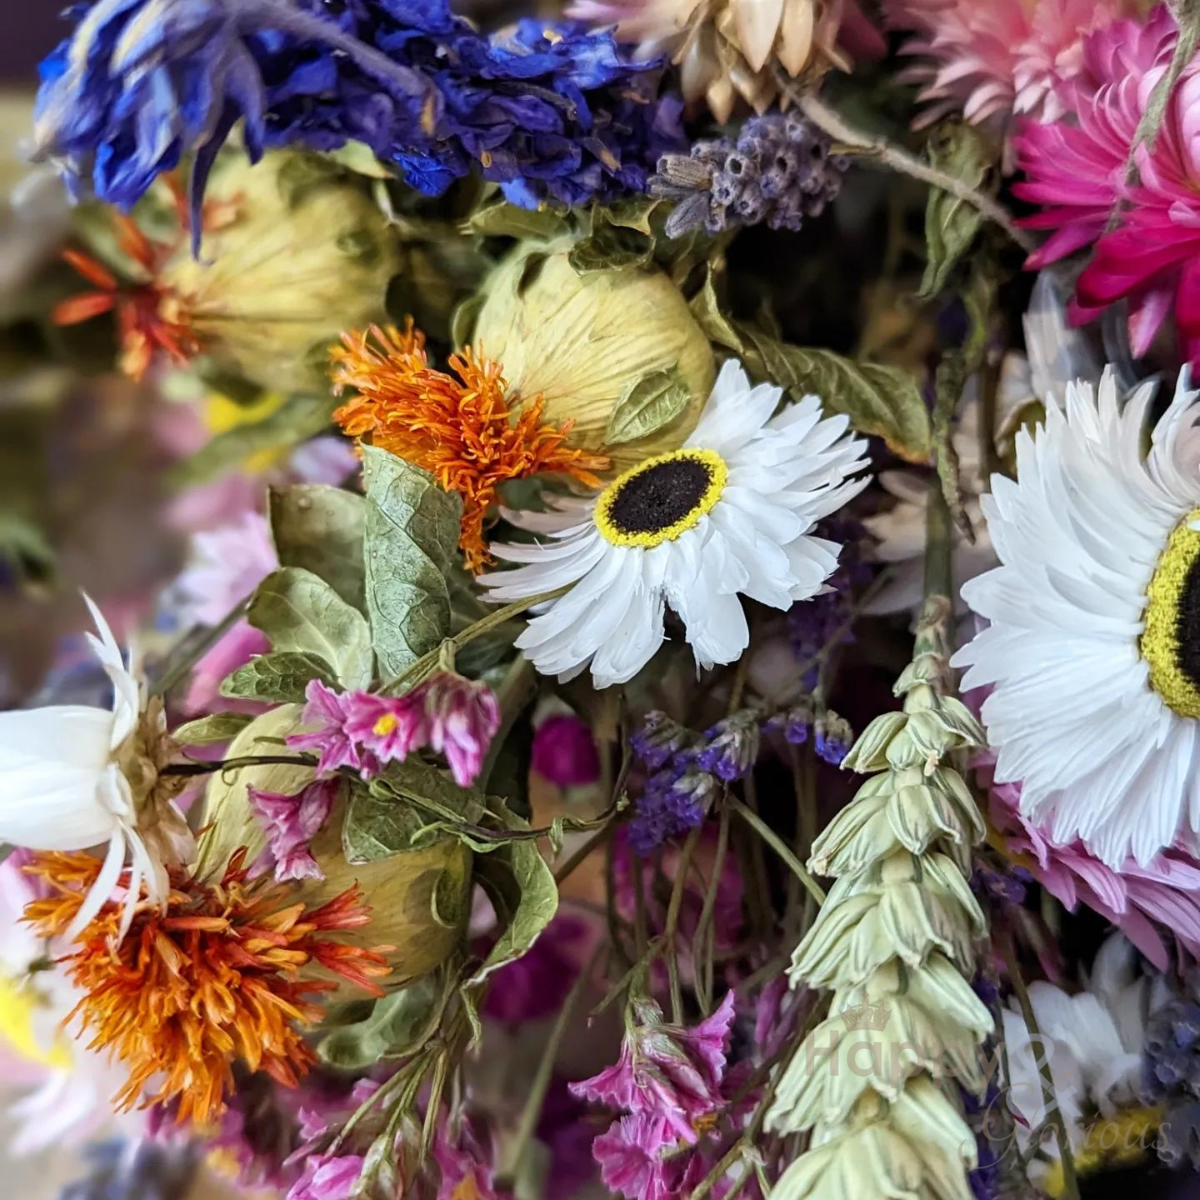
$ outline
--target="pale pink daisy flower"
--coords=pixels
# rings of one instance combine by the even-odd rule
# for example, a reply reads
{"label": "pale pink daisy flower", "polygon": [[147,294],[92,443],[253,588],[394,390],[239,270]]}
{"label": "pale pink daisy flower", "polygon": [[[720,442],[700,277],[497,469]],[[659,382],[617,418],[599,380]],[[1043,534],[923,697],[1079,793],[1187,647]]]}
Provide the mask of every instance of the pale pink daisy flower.
{"label": "pale pink daisy flower", "polygon": [[1054,120],[1066,112],[1065,96],[1082,67],[1084,35],[1138,9],[1133,0],[884,0],[884,13],[888,27],[912,33],[901,52],[918,60],[904,74],[922,87],[920,97],[928,106],[919,123],[928,125],[949,113],[960,112],[970,124],[990,124],[1006,132],[1013,115],[1026,115],[1042,120]]}
{"label": "pale pink daisy flower", "polygon": [[1117,871],[1090,852],[1080,839],[1064,844],[1055,842],[1047,829],[1020,813],[1020,785],[1015,783],[996,784],[993,780],[993,756],[982,756],[976,763],[977,778],[989,789],[989,816],[1011,852],[1022,856],[1022,865],[1070,912],[1081,903],[1111,921],[1159,970],[1167,970],[1171,961],[1162,931],[1173,937],[1193,958],[1200,958],[1200,862],[1180,849],[1166,849],[1144,866],[1131,857]]}

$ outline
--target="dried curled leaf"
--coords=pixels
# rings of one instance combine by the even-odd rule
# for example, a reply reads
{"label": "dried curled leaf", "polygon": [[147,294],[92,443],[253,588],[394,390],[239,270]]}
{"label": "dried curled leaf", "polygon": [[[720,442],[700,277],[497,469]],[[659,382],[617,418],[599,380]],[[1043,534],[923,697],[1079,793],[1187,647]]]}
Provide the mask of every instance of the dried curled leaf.
{"label": "dried curled leaf", "polygon": [[316,679],[334,688],[338,682],[334,669],[320,656],[305,652],[272,652],[255,658],[229,675],[220,685],[220,693],[223,697],[271,702],[299,703],[304,701],[306,688],[310,681]]}
{"label": "dried curled leaf", "polygon": [[208,715],[186,723],[176,728],[171,736],[182,745],[202,745],[226,742],[232,739],[254,719],[250,714],[227,712],[221,712]]}
{"label": "dried curled leaf", "polygon": [[312,573],[330,585],[344,601],[360,611],[364,610],[365,594],[363,543],[365,503],[362,497],[344,489],[322,484],[298,484],[272,489],[269,495],[269,515],[272,534],[281,566],[301,568]]}
{"label": "dried curled leaf", "polygon": [[677,419],[687,407],[690,395],[688,384],[675,366],[668,369],[649,372],[632,381],[615,406],[609,420],[605,441],[610,445],[632,441],[649,436]]}
{"label": "dried curled leaf", "polygon": [[[930,188],[925,217],[927,264],[919,294],[923,297],[933,296],[944,288],[954,268],[974,241],[983,223],[983,215],[976,205],[939,188]],[[940,129],[930,141],[930,157],[932,165],[960,180],[971,189],[980,190],[989,172],[992,156],[987,142],[977,128],[966,124],[957,124]]]}

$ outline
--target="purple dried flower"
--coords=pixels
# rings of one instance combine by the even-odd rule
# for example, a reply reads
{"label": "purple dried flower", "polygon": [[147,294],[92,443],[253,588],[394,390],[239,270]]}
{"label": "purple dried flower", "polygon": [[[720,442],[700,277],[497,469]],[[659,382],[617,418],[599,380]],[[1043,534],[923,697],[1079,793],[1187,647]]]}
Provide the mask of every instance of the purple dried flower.
{"label": "purple dried flower", "polygon": [[743,710],[724,719],[706,731],[705,738],[707,743],[697,754],[697,765],[703,770],[715,775],[724,782],[732,782],[744,776],[757,760],[761,740],[759,718],[752,710]]}
{"label": "purple dried flower", "polygon": [[713,235],[734,227],[765,223],[772,229],[800,230],[806,218],[818,216],[839,192],[848,160],[830,154],[831,140],[799,113],[772,113],[748,119],[734,143],[729,137],[696,141],[688,155],[667,154],[658,161],[658,173],[650,179],[651,193],[677,202],[664,230],[671,238],[702,227]]}
{"label": "purple dried flower", "polygon": [[595,740],[588,725],[574,714],[558,713],[547,717],[537,726],[533,742],[531,767],[537,774],[560,787],[587,786],[600,778],[601,764]]}
{"label": "purple dried flower", "polygon": [[818,718],[815,728],[815,746],[817,755],[832,765],[839,767],[849,751],[854,739],[850,724],[831,710],[828,710]]}
{"label": "purple dried flower", "polygon": [[684,751],[663,768],[648,779],[642,794],[636,801],[636,813],[629,825],[630,843],[636,853],[642,855],[650,854],[670,838],[689,831],[700,824],[720,786],[714,775],[696,768],[694,751]]}
{"label": "purple dried flower", "polygon": [[340,781],[336,778],[314,781],[295,796],[263,791],[250,785],[247,789],[251,810],[267,833],[267,845],[254,864],[254,875],[273,870],[276,880],[281,882],[304,879],[324,880],[324,874],[312,854],[311,841],[327,821],[338,793]]}
{"label": "purple dried flower", "polygon": [[650,770],[655,771],[665,766],[668,761],[695,743],[696,739],[693,733],[673,720],[661,711],[653,710],[646,714],[642,730],[630,736],[630,746],[635,756]]}

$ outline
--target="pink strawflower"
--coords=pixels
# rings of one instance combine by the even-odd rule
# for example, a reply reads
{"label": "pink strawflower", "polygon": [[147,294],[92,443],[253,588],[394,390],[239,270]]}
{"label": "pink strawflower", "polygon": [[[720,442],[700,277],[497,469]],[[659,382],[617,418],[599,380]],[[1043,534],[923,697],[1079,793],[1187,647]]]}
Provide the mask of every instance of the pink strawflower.
{"label": "pink strawflower", "polygon": [[439,672],[415,689],[413,693],[423,693],[425,711],[430,723],[428,742],[430,748],[446,757],[452,774],[459,786],[469,786],[477,777],[490,744],[500,726],[500,709],[495,695],[485,684],[473,682],[447,672]]}
{"label": "pink strawflower", "polygon": [[311,680],[306,689],[306,703],[302,716],[303,724],[313,727],[306,732],[289,735],[287,745],[296,749],[317,751],[319,756],[317,770],[319,775],[326,775],[346,765],[361,772],[365,776],[376,773],[378,764],[373,755],[363,751],[347,731],[348,723],[355,719],[361,699],[366,693],[339,693],[318,680]]}
{"label": "pink strawflower", "polygon": [[976,762],[977,777],[989,789],[989,815],[1012,852],[1022,856],[1021,864],[1070,912],[1081,902],[1119,928],[1160,971],[1168,969],[1170,956],[1157,925],[1168,931],[1194,957],[1200,958],[1200,862],[1180,849],[1165,850],[1144,867],[1131,857],[1117,872],[1090,853],[1080,839],[1065,845],[1054,842],[1046,829],[1035,825],[1020,812],[1021,785],[1015,783],[995,784],[992,777],[994,759],[987,755]]}
{"label": "pink strawflower", "polygon": [[533,739],[531,764],[533,771],[548,781],[562,788],[584,786],[595,782],[600,778],[601,764],[595,740],[588,725],[574,714],[556,713],[545,718],[537,727]]}
{"label": "pink strawflower", "polygon": [[617,1063],[591,1078],[570,1085],[572,1093],[581,1098],[632,1114],[662,1119],[676,1138],[691,1144],[698,1140],[694,1122],[723,1106],[721,1091],[734,1007],[733,992],[728,992],[718,1009],[692,1029],[664,1024],[660,1008],[646,999],[635,1005],[636,1026],[628,1027]]}
{"label": "pink strawflower", "polygon": [[349,1155],[311,1155],[304,1161],[304,1175],[288,1191],[286,1200],[351,1200],[365,1162],[363,1156]]}
{"label": "pink strawflower", "polygon": [[192,540],[193,560],[178,577],[177,586],[185,601],[187,615],[198,624],[213,625],[218,623],[238,604],[252,594],[265,577],[278,568],[279,562],[266,518],[257,512],[245,512],[233,521],[212,530],[196,533]]}
{"label": "pink strawflower", "polygon": [[273,871],[276,880],[281,882],[304,879],[322,880],[326,877],[312,854],[311,841],[327,821],[338,793],[339,783],[337,779],[314,781],[296,795],[267,792],[251,786],[247,788],[251,810],[267,833],[267,845],[254,864],[254,875]]}
{"label": "pink strawflower", "polygon": [[987,123],[1005,131],[1015,113],[1051,121],[1065,114],[1064,99],[1082,65],[1082,41],[1086,34],[1138,10],[1135,0],[951,0],[883,0],[887,26],[913,34],[900,51],[919,60],[903,76],[922,85],[920,99],[930,105],[919,122],[927,125],[954,111],[973,124]]}

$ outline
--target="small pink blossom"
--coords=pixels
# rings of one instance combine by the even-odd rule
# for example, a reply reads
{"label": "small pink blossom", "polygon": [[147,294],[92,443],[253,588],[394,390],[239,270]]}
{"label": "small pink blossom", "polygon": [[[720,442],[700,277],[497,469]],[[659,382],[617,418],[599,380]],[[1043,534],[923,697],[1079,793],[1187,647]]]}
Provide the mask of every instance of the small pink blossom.
{"label": "small pink blossom", "polygon": [[220,697],[220,684],[232,672],[270,649],[269,639],[259,630],[242,621],[236,624],[199,659],[194,667],[183,707],[189,715],[210,712],[221,698],[221,707],[229,710],[259,712],[265,707],[260,702],[227,700]]}
{"label": "small pink blossom", "polygon": [[531,766],[536,773],[559,787],[577,787],[594,783],[600,776],[600,758],[593,735],[587,724],[574,714],[556,713],[545,718],[537,727],[533,740]]}
{"label": "small pink blossom", "polygon": [[366,1160],[362,1156],[350,1155],[311,1155],[304,1161],[304,1176],[288,1191],[286,1200],[350,1200]]}
{"label": "small pink blossom", "polygon": [[257,512],[245,512],[237,519],[214,529],[196,533],[192,540],[192,563],[178,576],[177,585],[185,600],[190,618],[198,624],[215,625],[225,618],[232,609],[252,594],[265,577],[278,568],[279,562],[266,518]]}
{"label": "small pink blossom", "polygon": [[591,1078],[570,1085],[574,1095],[630,1114],[661,1118],[677,1138],[692,1145],[698,1138],[693,1122],[723,1106],[721,1091],[734,1007],[733,992],[729,992],[714,1013],[691,1029],[663,1024],[661,1011],[655,1003],[646,1000],[636,1006],[637,1025],[628,1028],[617,1063]]}
{"label": "small pink blossom", "polygon": [[453,1145],[440,1133],[434,1142],[433,1157],[440,1171],[440,1180],[436,1200],[461,1200],[468,1197],[472,1200],[498,1200],[494,1186],[494,1171],[491,1165],[483,1161],[485,1156],[469,1130],[464,1129],[460,1148]]}
{"label": "small pink blossom", "polygon": [[359,771],[366,777],[377,772],[378,764],[373,755],[363,751],[347,731],[348,724],[356,715],[361,698],[367,694],[362,692],[339,693],[318,680],[311,680],[306,689],[306,703],[302,716],[303,724],[313,727],[306,732],[289,735],[287,744],[295,749],[316,750],[319,756],[317,770],[319,775],[327,775],[346,765]]}
{"label": "small pink blossom", "polygon": [[677,1144],[673,1129],[665,1118],[640,1113],[621,1117],[607,1132],[596,1137],[593,1143],[593,1155],[600,1168],[602,1181],[607,1189],[631,1200],[672,1200],[682,1194],[680,1189],[688,1158],[665,1157],[664,1152]]}
{"label": "small pink blossom", "polygon": [[1131,858],[1117,872],[1092,855],[1080,840],[1064,845],[1055,842],[1046,830],[1037,826],[1020,812],[1020,784],[993,784],[991,756],[983,756],[976,764],[977,777],[989,787],[989,815],[1011,851],[1024,856],[1023,865],[1070,912],[1081,903],[1097,912],[1122,931],[1159,970],[1168,970],[1170,957],[1156,922],[1195,958],[1200,958],[1200,862],[1180,849],[1167,849],[1144,867]]}
{"label": "small pink blossom", "polygon": [[495,695],[485,684],[473,682],[447,672],[439,672],[415,689],[414,693],[423,693],[425,712],[429,722],[428,744],[435,752],[444,753],[456,783],[464,787],[473,783],[482,768],[483,760],[500,724],[500,709]]}
{"label": "small pink blossom", "polygon": [[248,792],[251,809],[267,833],[267,846],[254,864],[254,874],[272,871],[279,882],[304,879],[324,879],[324,874],[312,854],[311,841],[327,821],[337,796],[339,782],[335,779],[314,781],[295,796],[264,791],[250,785]]}

